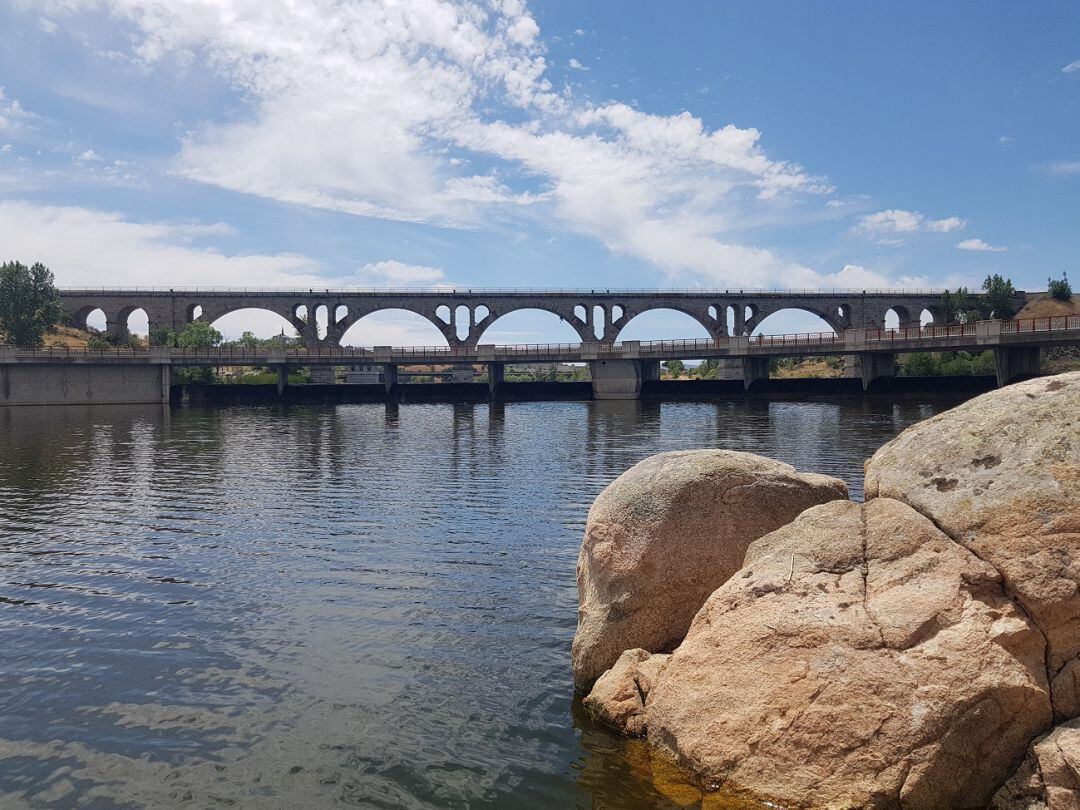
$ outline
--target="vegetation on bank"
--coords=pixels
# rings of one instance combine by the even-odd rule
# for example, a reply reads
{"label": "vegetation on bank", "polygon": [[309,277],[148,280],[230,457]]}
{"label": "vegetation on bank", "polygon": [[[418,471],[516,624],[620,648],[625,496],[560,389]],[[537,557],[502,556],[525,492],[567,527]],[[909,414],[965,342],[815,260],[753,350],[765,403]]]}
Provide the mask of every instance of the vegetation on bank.
{"label": "vegetation on bank", "polygon": [[8,261],[0,266],[0,338],[5,342],[20,346],[42,346],[45,334],[53,330],[63,317],[63,309],[52,272],[44,265],[39,262],[28,267],[20,262]]}

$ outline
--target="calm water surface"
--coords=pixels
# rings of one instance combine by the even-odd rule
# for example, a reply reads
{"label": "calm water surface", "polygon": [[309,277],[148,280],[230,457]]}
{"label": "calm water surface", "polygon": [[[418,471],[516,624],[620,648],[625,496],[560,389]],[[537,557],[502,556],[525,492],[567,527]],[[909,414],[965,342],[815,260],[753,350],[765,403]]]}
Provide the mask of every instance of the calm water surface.
{"label": "calm water surface", "polygon": [[605,807],[663,807],[685,798],[656,780],[642,745],[618,741],[592,725],[573,707],[569,658],[576,617],[575,561],[588,505],[608,482],[644,456],[670,449],[713,447],[753,451],[845,479],[860,498],[863,460],[886,439],[947,405],[837,402],[604,403],[189,409],[124,408],[0,409],[0,807]]}

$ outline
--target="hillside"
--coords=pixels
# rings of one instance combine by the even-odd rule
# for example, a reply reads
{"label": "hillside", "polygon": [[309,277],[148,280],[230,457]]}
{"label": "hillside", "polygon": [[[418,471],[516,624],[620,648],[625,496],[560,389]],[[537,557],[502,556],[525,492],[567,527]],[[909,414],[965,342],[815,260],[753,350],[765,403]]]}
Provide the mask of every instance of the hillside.
{"label": "hillside", "polygon": [[1073,295],[1070,301],[1053,299],[1049,295],[1043,294],[1025,305],[1016,315],[1016,319],[1049,317],[1074,314],[1080,314],[1080,295]]}

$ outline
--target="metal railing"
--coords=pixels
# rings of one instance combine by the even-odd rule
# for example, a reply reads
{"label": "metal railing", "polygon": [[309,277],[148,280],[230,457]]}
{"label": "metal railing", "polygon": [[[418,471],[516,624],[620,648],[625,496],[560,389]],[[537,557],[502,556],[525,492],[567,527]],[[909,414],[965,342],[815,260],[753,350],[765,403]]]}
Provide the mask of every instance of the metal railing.
{"label": "metal railing", "polygon": [[1080,329],[1080,314],[1073,314],[1069,315],[1053,316],[1039,318],[1019,319],[1002,323],[1002,334],[1016,334],[1034,332],[1041,332]]}
{"label": "metal railing", "polygon": [[885,288],[863,289],[841,288],[675,288],[667,289],[645,288],[597,288],[461,287],[437,286],[413,288],[407,287],[311,287],[307,288],[210,286],[206,287],[113,287],[104,286],[59,288],[61,295],[82,296],[103,293],[117,295],[145,293],[164,294],[179,293],[184,295],[234,293],[308,296],[363,295],[418,295],[422,296],[457,295],[650,295],[661,297],[668,295],[691,295],[703,297],[718,297],[738,295],[775,295],[788,296],[841,295],[858,296],[862,295],[939,296],[946,290],[937,288]]}

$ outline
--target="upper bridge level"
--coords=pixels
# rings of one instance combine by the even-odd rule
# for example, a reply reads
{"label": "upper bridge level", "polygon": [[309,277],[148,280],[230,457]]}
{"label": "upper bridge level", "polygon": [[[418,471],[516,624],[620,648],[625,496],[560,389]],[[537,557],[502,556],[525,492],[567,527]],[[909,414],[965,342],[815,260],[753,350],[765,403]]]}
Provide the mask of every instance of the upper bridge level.
{"label": "upper bridge level", "polygon": [[[383,310],[404,310],[419,315],[435,326],[451,348],[479,346],[485,333],[500,317],[522,310],[539,310],[551,313],[570,326],[584,344],[614,345],[626,325],[639,314],[657,310],[681,311],[701,325],[712,340],[750,335],[767,316],[787,309],[814,313],[838,334],[849,329],[882,327],[890,310],[896,315],[899,328],[917,327],[925,311],[935,323],[942,324],[941,290],[508,290],[438,289],[434,290],[342,289],[271,290],[267,289],[102,289],[61,289],[62,302],[72,324],[84,328],[90,315],[100,310],[105,315],[106,331],[118,339],[127,336],[129,317],[139,309],[145,313],[150,330],[179,331],[195,319],[213,323],[231,313],[250,309],[274,312],[294,327],[308,348],[339,346],[347,330],[362,318]],[[1014,308],[1019,309],[1027,301],[1027,293],[1017,292]]]}

